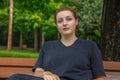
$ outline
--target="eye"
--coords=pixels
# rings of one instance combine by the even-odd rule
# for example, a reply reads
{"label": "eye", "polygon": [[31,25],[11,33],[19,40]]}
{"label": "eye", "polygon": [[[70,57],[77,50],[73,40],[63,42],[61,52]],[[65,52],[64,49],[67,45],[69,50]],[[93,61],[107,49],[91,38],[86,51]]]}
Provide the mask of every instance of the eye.
{"label": "eye", "polygon": [[63,21],[64,20],[60,19],[56,21],[59,23],[62,23]]}
{"label": "eye", "polygon": [[66,18],[67,21],[71,21],[73,19],[69,17]]}

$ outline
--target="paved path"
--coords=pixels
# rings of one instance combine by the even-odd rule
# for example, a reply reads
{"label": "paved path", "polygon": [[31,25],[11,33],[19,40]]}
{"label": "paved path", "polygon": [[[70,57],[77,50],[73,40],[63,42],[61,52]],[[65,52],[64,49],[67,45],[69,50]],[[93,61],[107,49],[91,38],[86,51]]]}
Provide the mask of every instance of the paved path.
{"label": "paved path", "polygon": [[120,80],[120,72],[106,72],[107,78],[109,80]]}

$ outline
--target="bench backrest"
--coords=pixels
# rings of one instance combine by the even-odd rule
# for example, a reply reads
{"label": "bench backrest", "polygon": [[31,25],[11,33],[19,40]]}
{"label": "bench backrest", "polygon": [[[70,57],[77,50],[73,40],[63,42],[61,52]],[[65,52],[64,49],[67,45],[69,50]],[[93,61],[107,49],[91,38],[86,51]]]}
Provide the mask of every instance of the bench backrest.
{"label": "bench backrest", "polygon": [[[33,75],[33,72],[31,71],[33,67],[36,62],[37,59],[35,58],[0,58],[0,79],[4,80],[2,79],[5,78],[3,79],[7,78],[13,74],[18,74],[16,73],[22,74],[26,74]],[[105,61],[103,61],[105,71],[108,72],[119,72],[120,74],[120,62]]]}
{"label": "bench backrest", "polygon": [[34,65],[36,61],[36,59],[34,58],[0,58],[0,67],[3,67],[1,66],[6,67],[28,67],[32,68]]}
{"label": "bench backrest", "polygon": [[[35,58],[0,58],[0,67],[20,67],[23,68],[21,67],[32,68],[33,67],[37,59]],[[105,71],[115,71],[120,72],[120,62],[107,61],[103,61]]]}
{"label": "bench backrest", "polygon": [[36,61],[36,59],[30,58],[0,58],[0,80],[4,80],[10,76],[14,74],[24,74],[33,75],[32,69]]}
{"label": "bench backrest", "polygon": [[105,71],[116,72],[120,72],[120,62],[110,61],[103,61]]}

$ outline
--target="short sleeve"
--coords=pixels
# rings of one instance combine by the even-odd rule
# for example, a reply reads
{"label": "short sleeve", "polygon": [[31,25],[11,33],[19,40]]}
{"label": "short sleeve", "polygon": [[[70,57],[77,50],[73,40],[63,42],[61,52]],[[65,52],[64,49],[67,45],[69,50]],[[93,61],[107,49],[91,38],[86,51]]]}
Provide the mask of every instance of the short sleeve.
{"label": "short sleeve", "polygon": [[100,51],[97,46],[96,43],[92,42],[94,43],[90,46],[92,46],[91,49],[92,47],[91,51],[91,55],[90,59],[91,65],[93,76],[95,78],[101,76],[105,76],[104,67],[103,66],[102,57]]}
{"label": "short sleeve", "polygon": [[34,72],[36,68],[44,68],[43,65],[44,60],[43,62],[44,54],[44,45],[41,50],[38,58],[35,65],[34,66],[32,70]]}

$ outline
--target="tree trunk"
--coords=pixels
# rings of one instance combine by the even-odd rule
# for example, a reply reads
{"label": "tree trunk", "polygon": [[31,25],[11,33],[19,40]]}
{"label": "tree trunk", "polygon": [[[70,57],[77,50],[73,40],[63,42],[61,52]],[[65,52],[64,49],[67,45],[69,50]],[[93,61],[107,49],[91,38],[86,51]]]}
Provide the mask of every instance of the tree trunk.
{"label": "tree trunk", "polygon": [[7,50],[10,51],[11,51],[12,43],[12,25],[13,13],[13,0],[10,0],[10,10],[9,21],[9,25],[8,38],[8,43]]}
{"label": "tree trunk", "polygon": [[42,47],[45,41],[45,37],[43,33],[42,34],[41,45]]}
{"label": "tree trunk", "polygon": [[38,32],[37,27],[34,31],[34,49],[37,53],[38,49]]}
{"label": "tree trunk", "polygon": [[20,44],[19,45],[21,49],[22,47],[23,39],[22,35],[22,31],[20,31]]}
{"label": "tree trunk", "polygon": [[102,48],[101,46],[103,55],[104,60],[115,61],[120,61],[120,0],[104,0],[103,11],[102,30]]}

